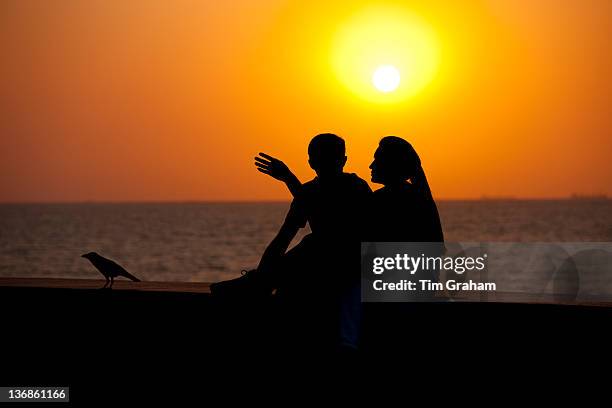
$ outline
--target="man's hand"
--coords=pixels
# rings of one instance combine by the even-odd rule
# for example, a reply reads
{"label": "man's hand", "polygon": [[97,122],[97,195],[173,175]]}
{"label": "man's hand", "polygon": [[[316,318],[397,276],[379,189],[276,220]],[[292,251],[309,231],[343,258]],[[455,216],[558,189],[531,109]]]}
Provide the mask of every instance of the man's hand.
{"label": "man's hand", "polygon": [[274,178],[283,182],[287,183],[293,175],[289,169],[282,161],[264,153],[259,152],[259,157],[255,157],[255,163],[257,170]]}
{"label": "man's hand", "polygon": [[282,161],[264,153],[259,152],[259,157],[255,157],[255,164],[259,172],[266,174],[285,183],[293,196],[296,197],[301,189],[301,183],[298,179]]}

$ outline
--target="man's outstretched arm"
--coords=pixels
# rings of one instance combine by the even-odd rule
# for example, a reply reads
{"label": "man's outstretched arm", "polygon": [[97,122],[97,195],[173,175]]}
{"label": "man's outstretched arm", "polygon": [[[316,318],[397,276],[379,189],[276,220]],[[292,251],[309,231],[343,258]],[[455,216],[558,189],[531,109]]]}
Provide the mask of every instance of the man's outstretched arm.
{"label": "man's outstretched arm", "polygon": [[297,196],[302,186],[300,181],[282,161],[264,153],[259,152],[259,157],[255,157],[255,163],[257,170],[285,183],[294,198]]}
{"label": "man's outstretched arm", "polygon": [[293,223],[286,220],[275,237],[268,246],[264,252],[257,268],[259,270],[271,270],[274,266],[281,258],[287,250],[289,245],[298,232],[299,227]]}

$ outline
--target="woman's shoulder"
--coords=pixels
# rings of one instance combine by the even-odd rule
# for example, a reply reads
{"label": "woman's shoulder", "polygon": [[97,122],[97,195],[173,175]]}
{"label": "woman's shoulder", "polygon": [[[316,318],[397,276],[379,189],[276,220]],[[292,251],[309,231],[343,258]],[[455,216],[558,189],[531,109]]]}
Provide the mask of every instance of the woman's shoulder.
{"label": "woman's shoulder", "polygon": [[413,186],[409,184],[405,184],[400,187],[390,188],[386,186],[382,187],[378,189],[373,192],[374,195],[379,197],[394,196],[398,198],[411,198],[416,196],[416,190]]}

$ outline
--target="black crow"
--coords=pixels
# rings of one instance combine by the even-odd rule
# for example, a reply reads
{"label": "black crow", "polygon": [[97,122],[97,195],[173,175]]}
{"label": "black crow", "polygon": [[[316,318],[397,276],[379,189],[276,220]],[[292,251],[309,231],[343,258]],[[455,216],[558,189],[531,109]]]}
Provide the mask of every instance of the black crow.
{"label": "black crow", "polygon": [[109,259],[105,258],[94,252],[90,252],[81,256],[90,261],[106,279],[106,282],[103,288],[106,288],[110,284],[109,288],[112,288],[114,281],[114,277],[123,276],[135,282],[140,282],[140,280],[131,274],[120,265]]}

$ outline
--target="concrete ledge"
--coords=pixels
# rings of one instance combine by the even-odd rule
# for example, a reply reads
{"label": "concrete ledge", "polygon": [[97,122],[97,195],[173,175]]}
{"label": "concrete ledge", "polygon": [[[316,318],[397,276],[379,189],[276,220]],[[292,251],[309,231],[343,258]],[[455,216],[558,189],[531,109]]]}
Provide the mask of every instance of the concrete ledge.
{"label": "concrete ledge", "polygon": [[[99,289],[104,286],[105,281],[101,279],[68,279],[46,278],[0,278],[0,287],[33,287],[44,288],[67,289]],[[189,282],[134,282],[119,278],[114,281],[113,290],[130,290],[154,292],[176,292],[199,293],[210,293],[209,283]]]}
{"label": "concrete ledge", "polygon": [[[171,390],[183,393],[190,382],[209,391],[210,378],[233,385],[259,378],[275,384],[262,374],[268,367],[284,378],[294,379],[290,372],[309,372],[301,367],[326,368],[336,363],[358,368],[383,363],[404,369],[409,368],[429,382],[462,376],[466,367],[475,367],[481,376],[494,367],[509,371],[531,367],[562,367],[559,371],[566,375],[568,361],[596,361],[609,353],[609,323],[612,319],[612,308],[575,305],[462,301],[412,304],[373,303],[365,305],[362,343],[360,353],[347,363],[342,355],[326,348],[327,333],[323,324],[322,336],[311,328],[320,322],[316,296],[300,305],[304,310],[290,310],[279,304],[225,306],[209,296],[207,284],[152,282],[137,283],[118,281],[116,290],[100,290],[103,280],[23,279],[1,279],[0,284],[0,308],[4,311],[2,351],[2,371],[8,384],[69,385],[75,401],[120,401],[123,393],[135,398]],[[384,375],[396,375],[389,371],[367,371]],[[144,383],[140,388],[134,386],[135,380]]]}
{"label": "concrete ledge", "polygon": [[[612,301],[600,300],[587,300],[581,299],[575,300],[565,297],[542,294],[501,292],[495,292],[484,295],[479,293],[454,297],[452,301],[461,302],[492,303],[549,304],[571,306],[604,307],[612,308]],[[0,287],[27,288],[72,289],[85,289],[89,290],[100,289],[104,286],[105,281],[100,279],[68,279],[46,278],[0,278]],[[124,291],[164,292],[210,294],[210,282],[134,282],[119,278],[114,283],[113,290]]]}

